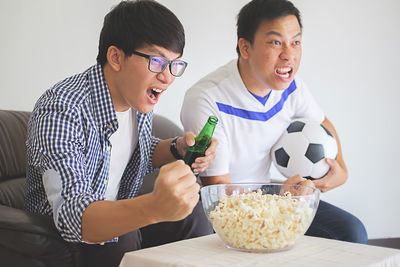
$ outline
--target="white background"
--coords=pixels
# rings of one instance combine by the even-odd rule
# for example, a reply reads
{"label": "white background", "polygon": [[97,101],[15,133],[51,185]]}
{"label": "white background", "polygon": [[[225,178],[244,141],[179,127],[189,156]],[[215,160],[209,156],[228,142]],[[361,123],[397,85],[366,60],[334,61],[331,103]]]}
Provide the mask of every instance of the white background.
{"label": "white background", "polygon": [[[400,0],[367,1],[363,0],[295,0],[294,2],[302,13],[304,29],[303,42],[303,58],[300,73],[309,86],[313,94],[337,129],[342,142],[344,156],[351,176],[346,184],[323,195],[323,199],[345,209],[359,217],[365,224],[370,238],[400,237],[399,178],[400,123],[398,118],[400,114],[400,83],[398,77],[400,57]],[[66,1],[44,0],[16,0],[10,1],[0,0],[0,109],[24,110],[31,111],[38,97],[49,87],[60,80],[84,70],[94,63],[97,54],[98,38],[104,16],[118,0],[72,0]],[[249,1],[241,0],[162,0],[161,2],[172,10],[184,25],[187,37],[184,58],[190,63],[185,75],[177,80],[162,97],[155,111],[162,114],[180,124],[179,113],[184,93],[195,81],[236,56],[236,16],[242,6]]]}

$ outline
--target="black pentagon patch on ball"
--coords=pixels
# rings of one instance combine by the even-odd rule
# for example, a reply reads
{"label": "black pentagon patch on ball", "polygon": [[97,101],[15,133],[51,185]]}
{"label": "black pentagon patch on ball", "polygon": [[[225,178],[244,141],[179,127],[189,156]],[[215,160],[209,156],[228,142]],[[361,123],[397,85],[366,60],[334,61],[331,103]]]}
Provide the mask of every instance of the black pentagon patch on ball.
{"label": "black pentagon patch on ball", "polygon": [[330,132],[328,128],[325,128],[327,127],[322,124],[320,124],[321,126],[326,132],[329,136],[333,137],[332,133]]}
{"label": "black pentagon patch on ball", "polygon": [[283,148],[279,148],[279,149],[275,151],[275,155],[276,161],[278,165],[286,168],[288,166],[289,156]]}
{"label": "black pentagon patch on ball", "polygon": [[287,131],[288,133],[301,132],[303,129],[305,125],[305,123],[300,121],[295,121],[293,122],[288,126]]}
{"label": "black pentagon patch on ball", "polygon": [[311,143],[308,147],[305,155],[312,163],[316,163],[324,158],[324,149],[322,145],[320,144],[315,144]]}

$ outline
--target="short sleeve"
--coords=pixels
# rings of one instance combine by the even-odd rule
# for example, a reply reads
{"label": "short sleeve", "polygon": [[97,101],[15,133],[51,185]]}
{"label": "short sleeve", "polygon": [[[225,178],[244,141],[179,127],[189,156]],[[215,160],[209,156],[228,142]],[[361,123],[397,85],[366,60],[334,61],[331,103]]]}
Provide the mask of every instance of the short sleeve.
{"label": "short sleeve", "polygon": [[[229,173],[229,147],[226,133],[225,135],[223,124],[219,115],[218,109],[215,102],[206,92],[200,90],[199,88],[194,87],[186,92],[182,107],[180,117],[185,132],[192,131],[196,136],[208,120],[208,117],[212,115],[217,117],[219,121],[216,126],[213,137],[218,140],[219,145],[217,146],[216,153],[216,157],[208,168],[200,176],[214,176],[223,175]],[[212,91],[212,87],[207,89]]]}
{"label": "short sleeve", "polygon": [[321,108],[315,100],[305,83],[300,79],[296,78],[295,80],[298,92],[298,97],[294,103],[295,107],[294,108],[295,112],[294,116],[298,118],[308,118],[320,122],[324,122],[325,114]]}

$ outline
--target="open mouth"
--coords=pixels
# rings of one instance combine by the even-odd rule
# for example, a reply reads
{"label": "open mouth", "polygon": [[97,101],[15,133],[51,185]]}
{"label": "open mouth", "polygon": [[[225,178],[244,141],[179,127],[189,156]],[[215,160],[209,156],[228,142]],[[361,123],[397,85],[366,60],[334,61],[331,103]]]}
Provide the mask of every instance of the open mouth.
{"label": "open mouth", "polygon": [[156,88],[152,88],[147,90],[148,95],[151,99],[156,100],[158,97],[163,91],[164,90]]}
{"label": "open mouth", "polygon": [[279,68],[275,69],[275,73],[280,77],[285,78],[290,78],[293,71],[294,70],[290,67],[286,67],[282,68]]}

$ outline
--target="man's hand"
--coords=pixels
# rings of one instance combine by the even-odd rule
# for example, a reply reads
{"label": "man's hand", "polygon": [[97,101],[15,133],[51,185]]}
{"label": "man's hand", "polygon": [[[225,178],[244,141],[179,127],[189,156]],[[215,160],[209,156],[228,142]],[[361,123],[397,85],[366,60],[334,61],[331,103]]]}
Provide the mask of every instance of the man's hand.
{"label": "man's hand", "polygon": [[[213,137],[211,143],[209,147],[206,151],[204,157],[200,157],[195,160],[191,167],[192,167],[194,172],[196,173],[200,173],[206,170],[212,162],[215,157],[215,151],[218,144],[218,141],[214,138]],[[189,146],[193,146],[195,143],[195,135],[191,132],[186,132],[183,137],[179,137],[177,140],[177,149],[179,153],[183,158],[186,153],[187,149]]]}
{"label": "man's hand", "polygon": [[193,209],[198,202],[200,186],[196,183],[196,179],[189,167],[181,160],[179,160],[161,167],[159,175],[156,179],[153,192],[128,199],[113,201],[102,200],[92,202],[85,210],[82,217],[82,239],[91,242],[102,242],[151,224],[168,221],[177,221],[183,219],[192,213]]}
{"label": "man's hand", "polygon": [[196,182],[196,178],[189,167],[181,160],[179,160],[165,165],[161,168],[158,176],[155,182],[153,192],[149,194],[152,196],[155,213],[158,221],[177,221],[183,219],[189,215],[199,200],[199,194],[200,186]]}
{"label": "man's hand", "polygon": [[326,159],[327,164],[331,167],[328,173],[323,177],[319,179],[313,181],[314,185],[322,192],[325,192],[337,187],[345,183],[348,177],[348,174],[346,169],[342,168],[340,164],[336,160],[332,159]]}
{"label": "man's hand", "polygon": [[[282,187],[281,194],[285,193],[286,192],[290,192],[293,196],[300,195],[308,195],[313,193],[313,189],[310,188],[316,188],[316,187],[312,181],[302,177],[300,175],[296,175],[289,178],[285,181],[284,182]],[[297,185],[308,186],[306,187],[297,187],[292,185]],[[287,185],[289,186],[284,186]]]}
{"label": "man's hand", "polygon": [[325,192],[337,187],[345,183],[348,177],[347,169],[342,168],[340,164],[336,160],[332,159],[325,159],[327,163],[330,167],[330,169],[327,174],[323,177],[319,179],[311,181],[304,178],[299,175],[294,176],[287,179],[283,184],[299,184],[318,188],[321,192]]}

